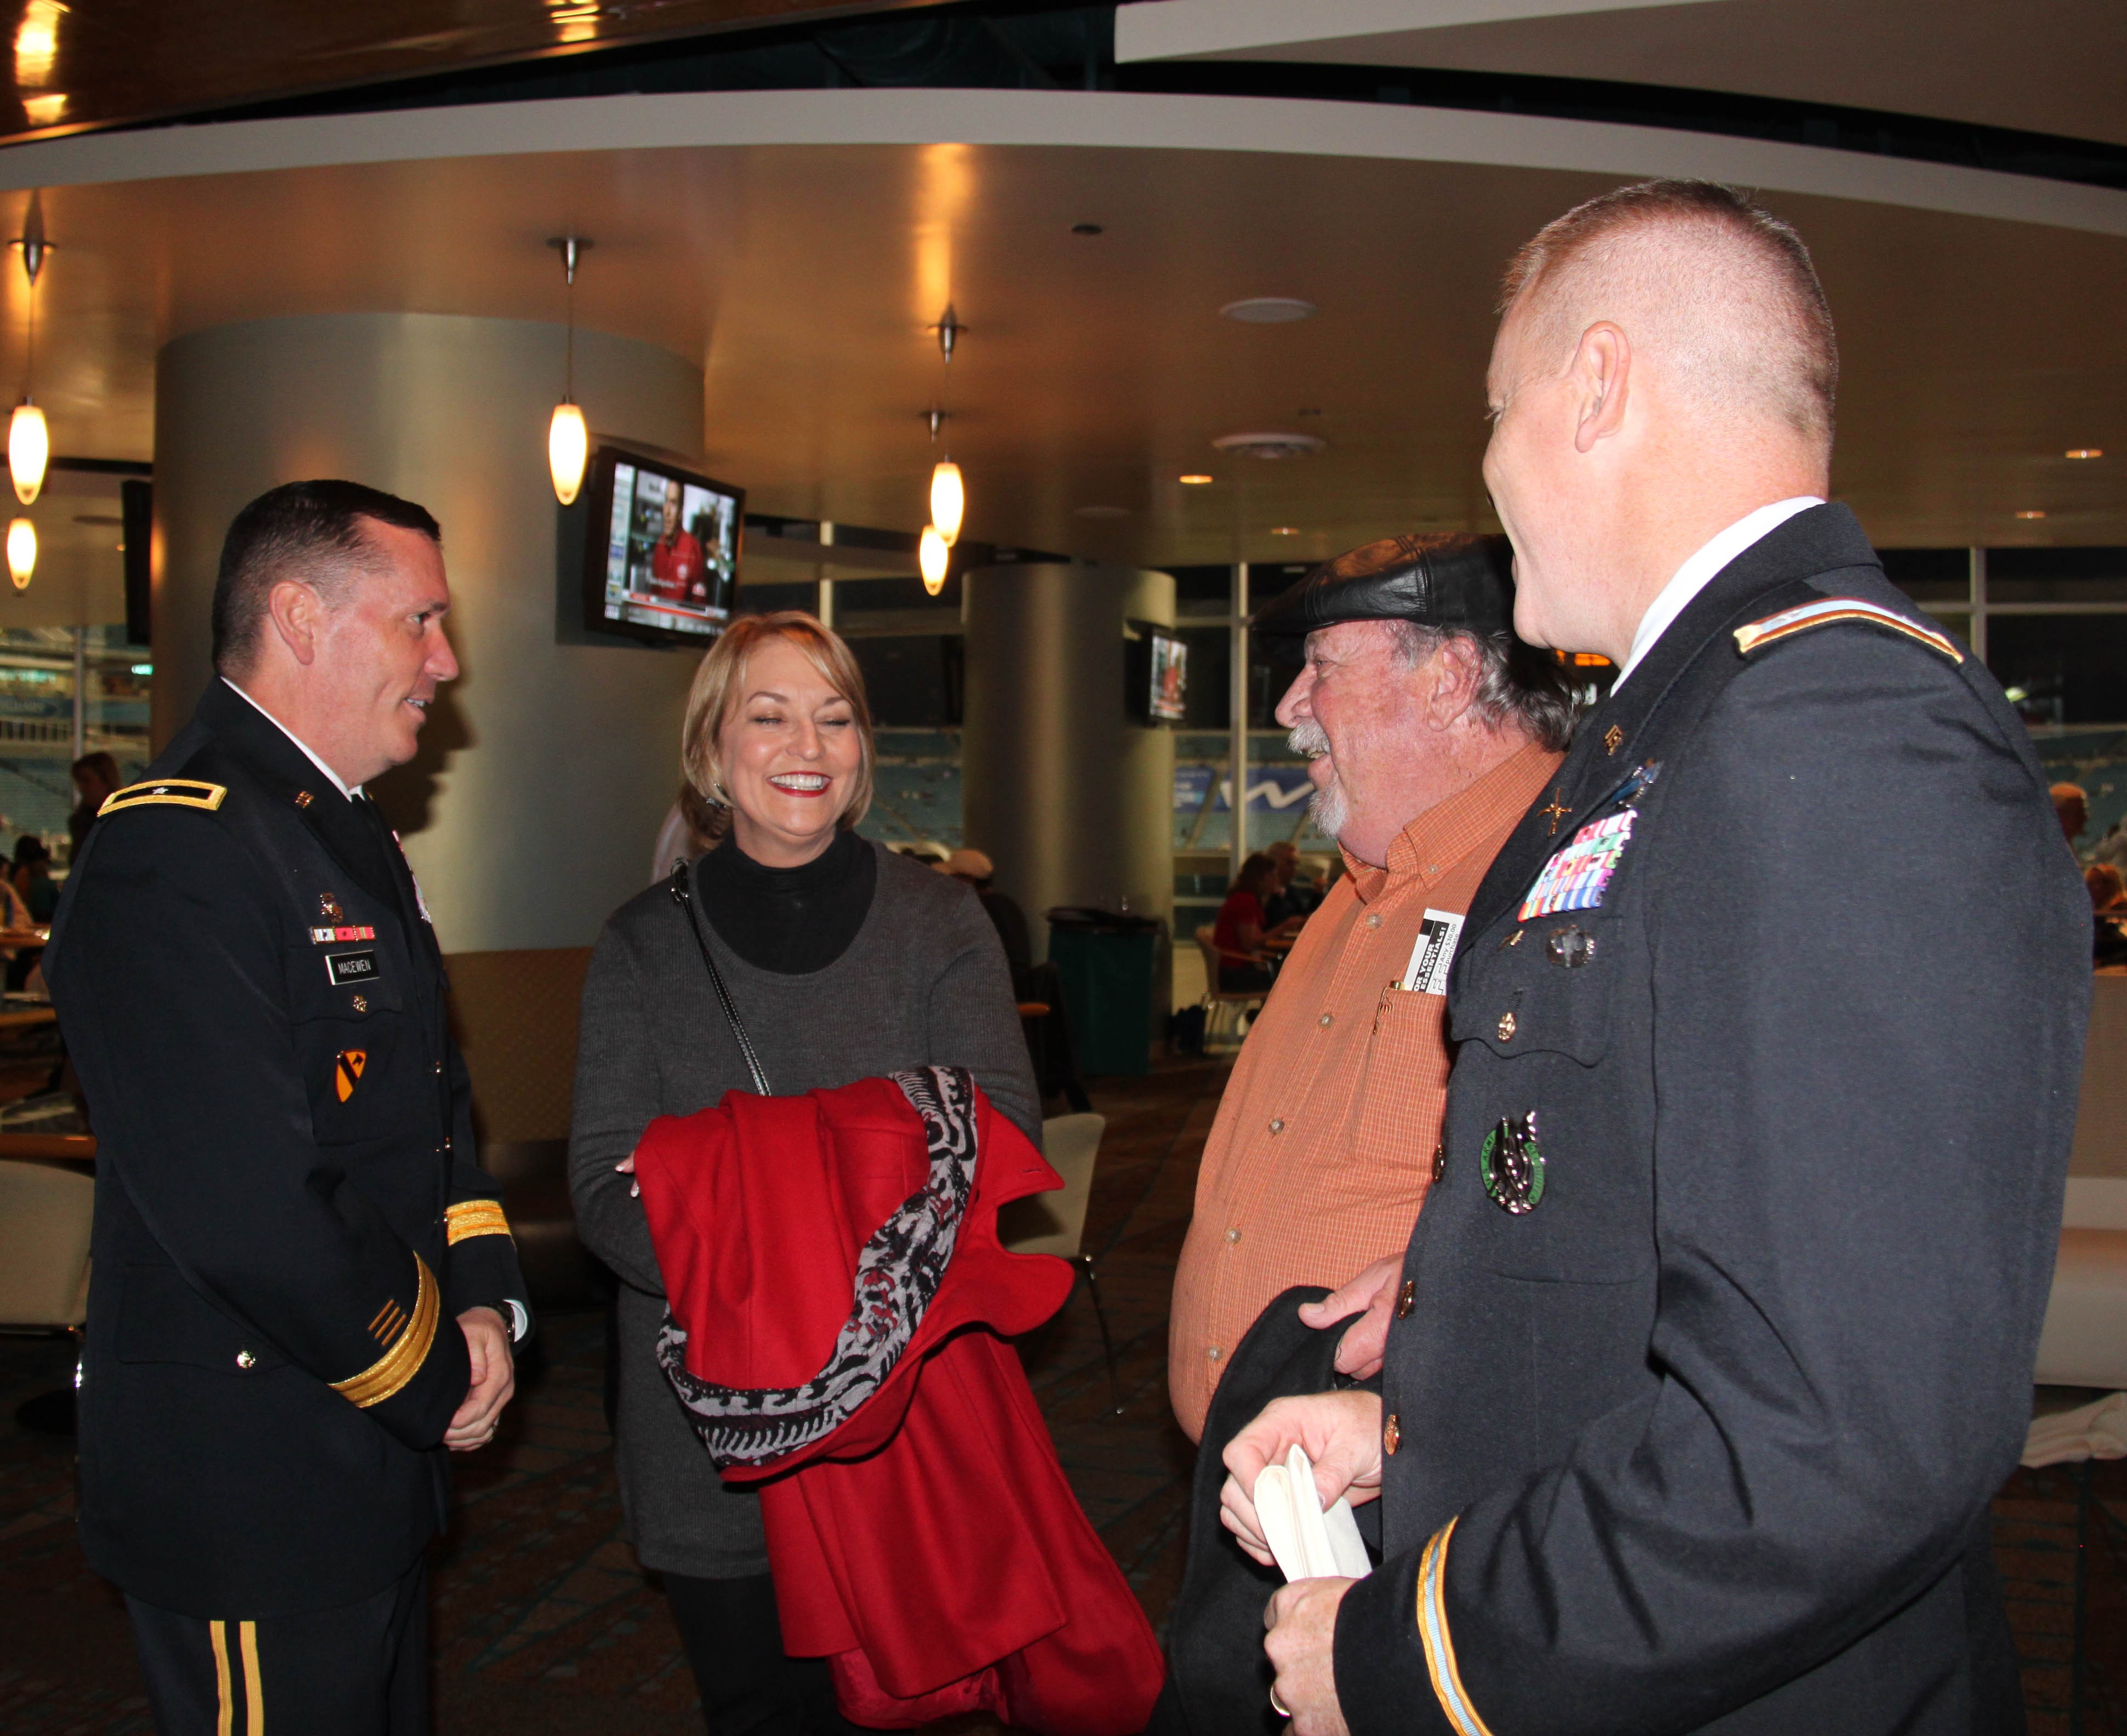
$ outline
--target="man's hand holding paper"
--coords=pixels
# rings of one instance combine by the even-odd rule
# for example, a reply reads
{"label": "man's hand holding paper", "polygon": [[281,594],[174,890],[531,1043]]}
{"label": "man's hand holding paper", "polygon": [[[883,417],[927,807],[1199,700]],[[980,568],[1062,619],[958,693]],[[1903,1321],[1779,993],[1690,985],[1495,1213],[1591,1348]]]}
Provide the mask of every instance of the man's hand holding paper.
{"label": "man's hand holding paper", "polygon": [[1381,1473],[1381,1406],[1377,1394],[1354,1391],[1276,1400],[1228,1444],[1222,1458],[1229,1474],[1221,1492],[1221,1520],[1252,1558],[1266,1566],[1277,1563],[1253,1498],[1265,1468],[1274,1467],[1287,1475],[1291,1450],[1297,1445],[1309,1461],[1321,1511],[1333,1507],[1340,1499],[1360,1505],[1379,1496]]}

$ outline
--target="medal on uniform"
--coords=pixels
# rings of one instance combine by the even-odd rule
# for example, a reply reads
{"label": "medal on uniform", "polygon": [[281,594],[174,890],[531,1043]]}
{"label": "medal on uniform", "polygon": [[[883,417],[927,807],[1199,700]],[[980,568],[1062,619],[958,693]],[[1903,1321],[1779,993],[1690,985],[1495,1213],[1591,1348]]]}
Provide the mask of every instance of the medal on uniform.
{"label": "medal on uniform", "polygon": [[329,891],[320,893],[319,896],[320,915],[325,919],[336,924],[343,919],[344,913],[341,905],[334,895]]}
{"label": "medal on uniform", "polygon": [[1537,1142],[1537,1112],[1530,1110],[1518,1126],[1503,1116],[1485,1139],[1480,1156],[1480,1171],[1485,1191],[1495,1205],[1513,1216],[1526,1215],[1539,1203],[1545,1190],[1546,1162]]}

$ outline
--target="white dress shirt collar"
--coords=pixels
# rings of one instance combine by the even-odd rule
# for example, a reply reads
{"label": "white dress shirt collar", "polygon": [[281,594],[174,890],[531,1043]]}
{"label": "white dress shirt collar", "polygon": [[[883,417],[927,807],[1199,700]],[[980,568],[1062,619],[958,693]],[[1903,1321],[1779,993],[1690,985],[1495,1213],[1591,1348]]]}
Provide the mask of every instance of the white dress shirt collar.
{"label": "white dress shirt collar", "polygon": [[348,787],[323,759],[277,718],[234,682],[224,676],[223,682],[271,722],[301,752],[343,796],[351,800],[364,794],[361,785]]}
{"label": "white dress shirt collar", "polygon": [[1684,561],[1646,609],[1637,626],[1628,655],[1611,688],[1613,693],[1622,685],[1660,636],[1707,585],[1740,555],[1790,518],[1807,509],[1825,504],[1820,497],[1798,496],[1758,508],[1714,535]]}

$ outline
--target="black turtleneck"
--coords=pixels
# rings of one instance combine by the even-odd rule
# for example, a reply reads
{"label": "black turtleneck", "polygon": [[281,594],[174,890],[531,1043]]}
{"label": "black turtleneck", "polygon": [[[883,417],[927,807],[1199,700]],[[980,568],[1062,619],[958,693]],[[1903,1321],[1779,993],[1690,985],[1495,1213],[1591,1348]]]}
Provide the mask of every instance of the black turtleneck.
{"label": "black turtleneck", "polygon": [[841,831],[818,858],[796,868],[764,866],[744,853],[732,836],[699,860],[697,881],[702,906],[719,937],[746,963],[766,970],[792,975],[817,971],[836,961],[854,940],[870,909],[878,869],[873,847],[853,832]]}

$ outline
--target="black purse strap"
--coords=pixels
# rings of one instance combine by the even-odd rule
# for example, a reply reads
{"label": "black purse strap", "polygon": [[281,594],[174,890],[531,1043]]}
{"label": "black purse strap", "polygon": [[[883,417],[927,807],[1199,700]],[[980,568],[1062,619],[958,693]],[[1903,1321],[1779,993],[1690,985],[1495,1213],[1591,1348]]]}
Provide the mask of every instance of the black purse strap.
{"label": "black purse strap", "polygon": [[755,1091],[764,1097],[774,1094],[757,1053],[743,1024],[736,1003],[715,961],[691,893],[689,864],[682,861],[676,864],[670,882],[671,895],[685,913],[713,989],[749,1071]]}

